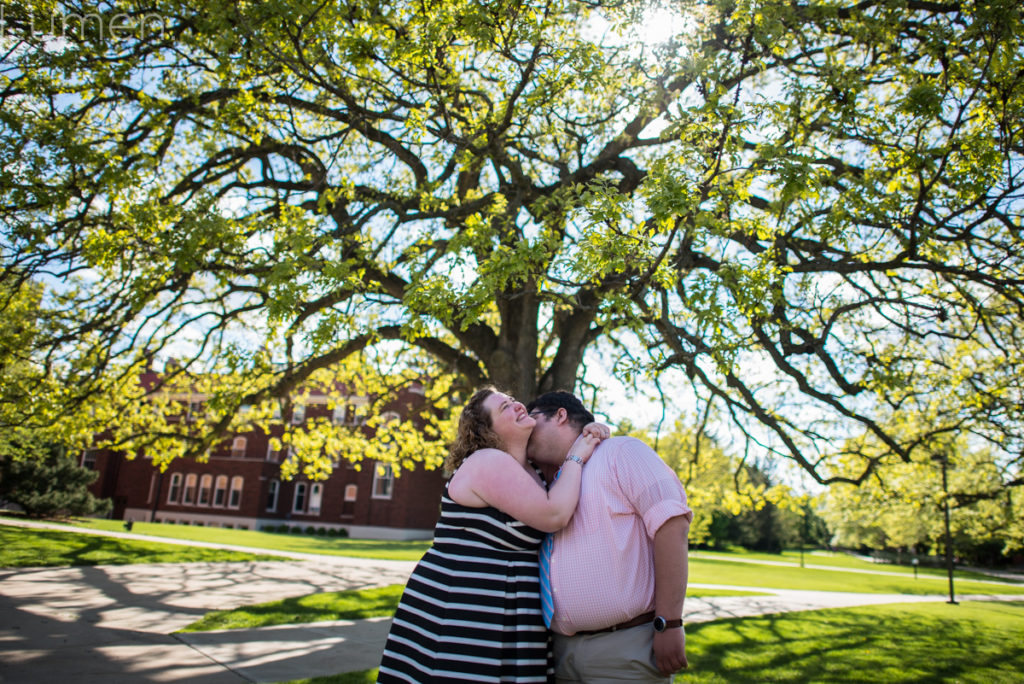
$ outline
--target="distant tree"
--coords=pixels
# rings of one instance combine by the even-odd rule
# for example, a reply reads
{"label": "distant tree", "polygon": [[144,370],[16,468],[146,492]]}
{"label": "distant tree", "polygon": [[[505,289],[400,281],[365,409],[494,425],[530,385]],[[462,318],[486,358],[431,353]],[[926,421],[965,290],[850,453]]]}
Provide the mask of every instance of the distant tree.
{"label": "distant tree", "polygon": [[95,481],[98,473],[80,466],[59,446],[41,446],[37,444],[6,442],[0,450],[0,502],[16,504],[27,516],[43,518],[96,515],[103,515],[110,511],[111,503],[108,499],[97,499],[88,490],[88,486]]}
{"label": "distant tree", "polygon": [[822,496],[801,495],[793,497],[787,505],[778,506],[776,516],[776,533],[784,549],[809,548],[829,548],[831,544],[831,533],[825,520],[821,514]]}
{"label": "distant tree", "polygon": [[[909,463],[885,453],[885,447],[870,437],[850,441],[846,448],[878,460],[875,476],[857,486],[836,484],[827,491],[823,514],[835,534],[834,541],[837,545],[875,549],[904,549],[935,553],[944,550],[944,500],[948,495],[955,552],[961,556],[969,556],[976,550],[979,557],[990,561],[993,553],[1009,554],[1024,547],[1024,504],[1018,492],[1002,487],[1003,482],[1021,476],[1021,472],[998,455],[1000,450],[963,438],[932,441],[927,451],[923,449]],[[930,433],[918,423],[904,424],[904,432],[910,436]],[[935,458],[947,458],[947,492],[943,492],[940,463]]]}

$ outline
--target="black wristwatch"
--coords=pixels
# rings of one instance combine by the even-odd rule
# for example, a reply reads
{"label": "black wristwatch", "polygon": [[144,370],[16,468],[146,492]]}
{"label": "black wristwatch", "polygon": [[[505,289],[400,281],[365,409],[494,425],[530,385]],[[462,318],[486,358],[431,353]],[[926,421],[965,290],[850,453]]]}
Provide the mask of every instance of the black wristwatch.
{"label": "black wristwatch", "polygon": [[664,630],[682,627],[683,623],[683,619],[667,620],[660,616],[656,616],[653,620],[653,625],[656,632],[664,632]]}

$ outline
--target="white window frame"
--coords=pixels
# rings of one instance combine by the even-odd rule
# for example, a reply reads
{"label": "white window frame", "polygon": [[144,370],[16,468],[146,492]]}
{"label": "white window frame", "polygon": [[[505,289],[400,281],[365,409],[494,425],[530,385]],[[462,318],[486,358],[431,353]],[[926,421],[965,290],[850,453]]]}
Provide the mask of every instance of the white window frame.
{"label": "white window frame", "polygon": [[369,403],[365,397],[359,396],[351,396],[347,398],[343,408],[343,424],[352,427],[363,425],[366,421],[365,416],[359,416],[358,407],[365,406]]}
{"label": "white window frame", "polygon": [[246,455],[247,445],[247,437],[236,436],[232,441],[231,454],[231,458],[244,459]]}
{"label": "white window frame", "polygon": [[292,513],[304,513],[307,500],[307,485],[303,482],[296,482],[293,494]]}
{"label": "white window frame", "polygon": [[244,485],[244,477],[236,475],[231,478],[230,485],[230,490],[228,500],[228,507],[236,509],[240,508],[241,502],[242,492]]}
{"label": "white window frame", "polygon": [[308,504],[308,514],[320,514],[322,508],[323,492],[323,484],[319,482],[311,483]]}
{"label": "white window frame", "polygon": [[227,500],[228,476],[223,474],[216,477],[214,488],[214,493],[212,503],[214,506],[221,507],[225,507]]}
{"label": "white window frame", "polygon": [[394,490],[394,470],[391,464],[376,463],[374,466],[374,473],[371,498],[376,499],[385,499],[389,500],[393,498]]}
{"label": "white window frame", "polygon": [[96,457],[99,450],[90,448],[83,450],[80,464],[82,468],[87,468],[91,470],[96,470]]}
{"label": "white window frame", "polygon": [[280,489],[280,480],[274,479],[269,481],[268,488],[268,494],[266,510],[270,512],[276,512],[278,504]]}
{"label": "white window frame", "polygon": [[282,445],[281,450],[274,450],[271,444],[268,443],[268,446],[266,460],[273,463],[280,463],[287,459],[290,452],[290,445]]}
{"label": "white window frame", "polygon": [[182,485],[182,473],[172,473],[167,498],[167,504],[177,504],[181,495]]}
{"label": "white window frame", "polygon": [[204,474],[200,477],[197,498],[197,505],[204,506],[209,506],[212,500],[213,480],[213,476],[210,474]]}
{"label": "white window frame", "polygon": [[185,477],[181,501],[182,505],[195,505],[197,492],[198,476],[194,473],[188,473]]}

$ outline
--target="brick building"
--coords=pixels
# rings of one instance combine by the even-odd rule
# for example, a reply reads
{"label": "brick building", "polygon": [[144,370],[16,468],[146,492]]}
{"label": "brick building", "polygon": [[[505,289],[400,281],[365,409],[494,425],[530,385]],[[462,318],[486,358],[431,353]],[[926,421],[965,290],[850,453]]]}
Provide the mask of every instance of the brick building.
{"label": "brick building", "polygon": [[[82,456],[82,464],[100,472],[91,492],[113,501],[112,518],[246,529],[279,529],[283,526],[336,530],[344,529],[350,537],[384,539],[430,539],[437,519],[444,480],[441,470],[426,470],[421,466],[395,477],[391,466],[364,462],[358,470],[340,455],[338,466],[327,480],[311,481],[300,476],[284,482],[279,475],[283,454],[272,449],[270,438],[282,434],[284,424],[272,426],[270,436],[260,430],[235,435],[211,453],[207,463],[178,458],[161,474],[144,453],[130,460],[124,454],[107,450],[88,450]],[[313,394],[284,418],[297,426],[315,417],[329,417],[332,421],[358,427],[355,407],[367,399],[351,396],[345,406],[330,409],[326,396]],[[398,398],[396,409],[422,397],[422,391],[414,385]],[[179,397],[183,404],[194,406],[204,398],[196,395]],[[141,380],[150,387],[156,383],[155,374]]]}

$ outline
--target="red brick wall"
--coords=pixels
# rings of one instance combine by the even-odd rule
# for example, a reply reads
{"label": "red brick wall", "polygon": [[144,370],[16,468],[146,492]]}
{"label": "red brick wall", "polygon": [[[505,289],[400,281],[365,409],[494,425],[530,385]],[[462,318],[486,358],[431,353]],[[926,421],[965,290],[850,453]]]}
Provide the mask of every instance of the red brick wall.
{"label": "red brick wall", "polygon": [[[192,514],[251,518],[255,529],[255,519],[269,519],[296,525],[339,525],[372,526],[428,530],[433,528],[439,516],[440,496],[445,482],[440,470],[428,471],[420,467],[413,471],[405,471],[395,478],[390,499],[373,498],[374,464],[366,463],[357,471],[343,460],[329,478],[321,483],[323,490],[320,514],[298,513],[292,511],[296,483],[306,483],[306,504],[307,512],[313,483],[303,478],[280,482],[276,512],[266,510],[270,481],[280,478],[279,464],[266,461],[266,440],[250,439],[245,459],[213,455],[207,463],[176,459],[159,479],[160,489],[156,507],[157,514]],[[95,467],[101,474],[90,489],[96,496],[112,498],[114,503],[113,518],[123,518],[126,509],[154,510],[151,489],[155,490],[152,478],[158,472],[147,457],[128,459],[119,454],[102,451],[95,454]],[[204,474],[209,474],[214,488],[218,475],[228,476],[228,487],[225,504],[230,494],[230,479],[236,475],[245,479],[239,508],[213,505],[213,487],[208,505],[198,505],[198,489]],[[190,505],[182,502],[187,474],[196,474],[196,502]],[[176,503],[167,502],[173,475],[181,474],[181,490]],[[345,506],[344,489],[350,484],[357,485],[357,500]]]}
{"label": "red brick wall", "polygon": [[[280,483],[276,510],[268,511],[266,507],[271,482],[280,476],[279,463],[266,460],[270,436],[259,430],[238,435],[246,438],[245,458],[232,457],[232,437],[216,446],[207,463],[178,459],[159,478],[159,493],[154,504],[151,492],[155,470],[150,459],[140,456],[130,460],[121,454],[100,451],[93,454],[100,475],[91,488],[95,495],[114,500],[113,518],[123,518],[127,510],[147,512],[146,520],[155,508],[158,518],[189,520],[204,520],[204,524],[217,524],[217,518],[246,519],[250,529],[277,521],[297,526],[363,526],[431,531],[437,521],[444,482],[441,471],[427,471],[420,467],[395,478],[391,498],[373,498],[374,463],[366,463],[357,471],[340,455],[340,464],[328,479],[321,482],[323,489],[321,509],[317,515],[308,510],[313,483],[303,479]],[[239,507],[217,506],[212,500],[217,476],[228,476],[225,505],[230,495],[230,480],[237,475],[245,479]],[[182,503],[182,491],[174,503],[167,501],[174,474],[180,474],[183,491],[187,474],[196,474],[197,500],[191,504]],[[388,408],[408,416],[407,407],[422,401],[422,394],[405,390]],[[293,512],[294,492],[299,481],[306,484],[306,511]],[[211,475],[210,504],[198,505],[198,489],[203,475]],[[331,414],[325,403],[311,403],[306,409],[306,420]],[[345,487],[353,484],[357,486],[357,499],[347,505],[344,501]],[[154,373],[148,373],[140,380],[149,388],[157,386],[159,377]],[[284,426],[271,427],[272,436],[280,436]],[[372,438],[372,434],[367,428],[365,437]]]}

